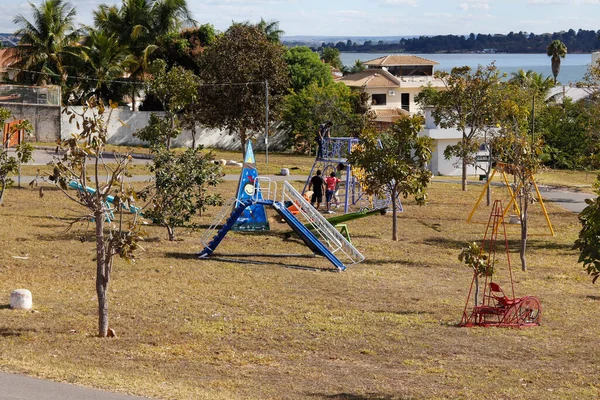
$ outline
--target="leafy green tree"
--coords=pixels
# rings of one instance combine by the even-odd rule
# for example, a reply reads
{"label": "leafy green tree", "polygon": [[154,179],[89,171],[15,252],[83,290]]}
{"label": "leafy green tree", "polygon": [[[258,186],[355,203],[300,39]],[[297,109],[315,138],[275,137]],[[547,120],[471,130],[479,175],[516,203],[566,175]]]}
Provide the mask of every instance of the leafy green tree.
{"label": "leafy green tree", "polygon": [[164,60],[157,60],[152,63],[150,68],[151,76],[149,80],[149,93],[153,94],[160,102],[165,112],[165,118],[160,118],[155,115],[151,118],[150,123],[147,127],[139,131],[136,135],[143,140],[153,143],[163,143],[168,151],[170,148],[172,139],[178,136],[181,132],[179,121],[179,115],[193,102],[196,97],[199,85],[199,78],[190,71],[180,67],[175,67],[168,71],[166,69],[166,64]]}
{"label": "leafy green tree", "polygon": [[187,26],[194,26],[195,22],[192,18],[186,0],[123,0],[121,7],[104,5],[100,5],[98,10],[94,11],[94,22],[96,27],[110,35],[116,35],[119,43],[128,47],[134,59],[128,65],[127,71],[132,84],[131,85],[132,106],[135,110],[135,98],[140,87],[136,84],[147,70],[151,60],[151,56],[158,47],[157,44],[158,40]]}
{"label": "leafy green tree", "polygon": [[582,162],[586,157],[589,150],[593,144],[588,131],[591,122],[585,110],[586,105],[582,103],[575,103],[568,98],[564,98],[561,104],[550,104],[542,109],[541,113],[536,118],[536,130],[543,135],[544,143],[542,158],[545,164],[554,168],[573,169],[583,167]]}
{"label": "leafy green tree", "polygon": [[554,40],[548,45],[547,50],[547,54],[551,59],[551,66],[555,85],[557,82],[557,77],[560,71],[561,59],[566,57],[567,51],[567,47],[562,41],[558,40]]}
{"label": "leafy green tree", "polygon": [[204,50],[208,46],[213,43],[216,37],[216,32],[213,24],[204,24],[199,26],[188,28],[179,32],[167,35],[158,39],[157,49],[152,54],[152,59],[163,59],[167,64],[167,68],[170,69],[175,66],[179,66],[192,71],[196,74],[199,74],[200,70],[198,63],[198,57]]}
{"label": "leafy green tree", "polygon": [[25,70],[37,72],[29,81],[39,85],[64,83],[66,79],[66,73],[64,59],[66,54],[73,47],[80,35],[80,31],[74,28],[76,9],[62,0],[46,0],[37,7],[30,2],[33,17],[32,21],[27,20],[24,16],[18,15],[13,22],[21,27],[14,34],[20,38],[18,45],[10,49],[10,60],[14,62],[15,67]]}
{"label": "leafy green tree", "polygon": [[154,157],[151,169],[155,176],[154,184],[140,193],[140,198],[149,200],[149,206],[144,212],[145,217],[150,218],[156,223],[166,227],[170,241],[175,241],[175,228],[188,223],[197,213],[205,210],[206,206],[223,204],[218,194],[208,194],[208,188],[216,186],[221,180],[221,168],[213,162],[214,158],[212,153],[201,153],[202,147],[194,149],[189,149],[178,155],[168,150],[162,144],[153,148]]}
{"label": "leafy green tree", "polygon": [[479,147],[478,140],[493,127],[497,110],[497,95],[501,77],[500,73],[493,63],[487,66],[479,66],[476,71],[472,72],[471,68],[466,66],[453,68],[450,73],[437,71],[435,75],[443,81],[445,90],[439,90],[431,86],[425,87],[421,93],[416,97],[416,101],[424,107],[431,106],[435,108],[432,114],[436,124],[443,128],[457,128],[462,134],[462,140],[457,144],[446,148],[444,154],[447,159],[458,157],[462,163],[462,190],[467,191],[467,167],[475,162],[474,157]]}
{"label": "leafy green tree", "polygon": [[392,240],[397,241],[397,207],[396,198],[401,194],[405,198],[412,195],[419,206],[426,203],[426,189],[431,180],[431,173],[427,168],[427,164],[431,158],[431,153],[433,142],[431,138],[418,136],[422,128],[423,120],[421,116],[415,115],[403,118],[393,124],[389,129],[379,136],[372,130],[364,130],[359,137],[361,141],[359,146],[349,155],[348,162],[355,168],[361,168],[364,172],[364,183],[369,194],[381,194],[388,192],[392,199]]}
{"label": "leafy green tree", "polygon": [[582,263],[587,272],[592,278],[593,284],[600,276],[600,178],[596,183],[594,192],[599,196],[593,199],[586,199],[587,207],[580,213],[578,217],[582,227],[579,233],[578,238],[575,242],[573,249],[580,252],[578,262]]}
{"label": "leafy green tree", "polygon": [[[7,134],[3,139],[2,145],[0,148],[0,205],[2,204],[5,192],[7,187],[13,183],[10,177],[18,172],[19,164],[28,162],[32,159],[33,147],[27,143],[22,143],[16,146],[16,156],[9,155],[8,149],[8,145],[12,137],[17,134],[19,130],[23,130],[27,134],[34,130],[29,121],[25,120],[22,123],[14,125],[12,131],[7,132]],[[0,107],[0,126],[4,126],[5,122],[11,117],[10,111]]]}
{"label": "leafy green tree", "polygon": [[269,122],[278,121],[283,98],[289,87],[288,71],[284,56],[284,48],[280,45],[269,42],[264,34],[255,27],[235,23],[225,32],[217,37],[214,43],[205,50],[201,57],[201,78],[203,82],[198,95],[198,102],[200,122],[210,127],[226,129],[238,135],[243,149],[245,149],[247,141],[265,128],[266,118],[266,87],[268,83]]}
{"label": "leafy green tree", "polygon": [[[131,163],[131,157],[127,154],[117,156],[114,163],[108,164],[103,163],[103,155],[106,144],[111,111],[118,106],[113,102],[108,109],[101,102],[97,103],[91,98],[79,116],[82,120],[80,132],[64,143],[66,150],[65,155],[54,160],[53,174],[49,177],[67,197],[87,210],[87,214],[76,219],[72,224],[82,221],[93,221],[95,233],[96,290],[98,301],[98,336],[103,337],[109,336],[108,291],[115,255],[129,261],[133,260],[141,238],[137,212],[131,213],[127,210],[135,210],[134,206],[136,195],[133,190],[125,186],[124,181]],[[113,196],[113,209],[109,208],[109,196]],[[76,118],[72,111],[66,111],[70,118]],[[81,189],[69,190],[70,183]],[[88,185],[92,187],[85,190]]]}
{"label": "leafy green tree", "polygon": [[321,59],[326,63],[335,68],[341,70],[343,69],[343,65],[341,61],[339,49],[331,47],[325,47],[322,51]]}
{"label": "leafy green tree", "polygon": [[366,125],[369,120],[367,98],[361,93],[352,90],[342,83],[335,83],[325,86],[321,86],[316,83],[312,83],[298,92],[289,93],[285,98],[282,119],[284,126],[289,132],[290,145],[294,146],[296,152],[309,152],[311,147],[315,142],[315,137],[319,125],[326,121],[333,121],[333,136],[356,136]]}
{"label": "leafy green tree", "polygon": [[299,46],[286,49],[285,58],[289,70],[290,82],[291,88],[296,94],[313,82],[320,86],[325,86],[333,83],[333,77],[329,67],[320,60],[318,53],[305,46]]}

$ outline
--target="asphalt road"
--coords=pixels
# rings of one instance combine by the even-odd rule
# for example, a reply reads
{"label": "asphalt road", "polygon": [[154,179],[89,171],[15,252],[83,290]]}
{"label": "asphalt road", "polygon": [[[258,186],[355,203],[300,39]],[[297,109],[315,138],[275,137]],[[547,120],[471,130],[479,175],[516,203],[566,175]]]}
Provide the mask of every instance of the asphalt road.
{"label": "asphalt road", "polygon": [[20,375],[5,373],[0,373],[0,400],[102,400],[142,400],[146,398],[125,395],[99,390],[82,387],[64,383],[60,383],[38,379]]}

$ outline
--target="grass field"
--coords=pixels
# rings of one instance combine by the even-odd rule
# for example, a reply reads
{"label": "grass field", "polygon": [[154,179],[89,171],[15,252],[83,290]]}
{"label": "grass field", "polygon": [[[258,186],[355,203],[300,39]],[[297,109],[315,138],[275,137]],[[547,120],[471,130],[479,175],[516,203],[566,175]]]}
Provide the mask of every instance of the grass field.
{"label": "grass field", "polygon": [[[595,399],[600,397],[600,323],[600,292],[577,263],[577,254],[570,249],[580,227],[575,215],[552,204],[547,204],[557,237],[532,236],[528,244],[529,271],[519,271],[515,226],[509,226],[516,294],[539,296],[543,309],[543,326],[529,329],[458,328],[471,278],[470,270],[456,260],[461,247],[482,237],[485,225],[464,222],[480,191],[479,186],[462,193],[458,184],[433,183],[428,206],[421,207],[404,200],[405,212],[399,216],[399,242],[391,242],[391,214],[348,222],[354,245],[367,257],[365,261],[337,274],[323,258],[285,258],[261,265],[196,259],[203,230],[178,229],[179,241],[168,242],[165,228],[150,225],[137,263],[116,262],[109,294],[110,326],[116,330],[118,339],[100,339],[95,336],[97,324],[93,233],[84,225],[68,232],[60,218],[71,218],[81,211],[49,186],[41,199],[37,191],[10,189],[0,210],[0,347],[1,369],[49,379],[156,398],[175,399],[455,399]],[[309,254],[302,242],[282,237],[287,228],[270,213],[270,233],[253,234],[229,233],[217,251],[222,255],[245,252],[256,255],[249,260],[269,262],[268,253]],[[7,305],[11,289],[26,288],[33,292],[34,312],[10,310]],[[533,234],[545,232],[539,206],[533,206],[530,224]],[[496,281],[507,287],[507,261],[501,257]],[[202,227],[209,225],[218,210],[211,208],[195,221]],[[226,182],[217,189],[227,198],[234,194],[236,182]],[[281,263],[316,267],[320,272],[286,268]],[[487,220],[488,209],[481,207],[473,220]]]}

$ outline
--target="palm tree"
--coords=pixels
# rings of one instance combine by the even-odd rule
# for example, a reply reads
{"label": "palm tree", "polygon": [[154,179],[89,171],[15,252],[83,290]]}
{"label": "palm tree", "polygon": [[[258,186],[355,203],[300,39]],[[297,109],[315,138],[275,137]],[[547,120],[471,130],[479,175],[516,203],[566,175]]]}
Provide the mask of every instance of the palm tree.
{"label": "palm tree", "polygon": [[122,85],[113,81],[124,77],[126,69],[132,60],[128,47],[120,44],[116,36],[108,34],[102,31],[90,30],[88,35],[82,45],[73,56],[72,70],[71,75],[80,77],[76,91],[80,100],[84,100],[91,96],[107,101],[109,100],[118,101],[122,99]]}
{"label": "palm tree", "polygon": [[550,77],[544,77],[542,73],[532,72],[529,78],[529,87],[534,89],[538,93],[545,97],[545,96],[551,88],[555,86],[554,80]]}
{"label": "palm tree", "polygon": [[10,50],[9,57],[16,67],[26,71],[34,71],[36,75],[31,81],[37,84],[64,83],[67,79],[63,60],[65,56],[80,37],[80,31],[74,27],[74,19],[77,11],[68,3],[61,0],[46,0],[38,7],[30,3],[33,18],[31,22],[20,14],[14,19],[14,23],[21,26],[14,34],[20,38],[19,44]]}
{"label": "palm tree", "polygon": [[279,22],[274,20],[266,22],[262,17],[260,22],[256,24],[256,27],[266,35],[268,41],[272,43],[279,43],[281,37],[285,32],[279,29]]}
{"label": "palm tree", "polygon": [[526,71],[522,69],[517,70],[519,71],[513,72],[511,74],[511,78],[509,79],[509,83],[515,84],[522,88],[523,88],[527,87],[531,78],[531,75],[535,72],[531,69]]}
{"label": "palm tree", "polygon": [[567,51],[567,47],[562,41],[558,40],[553,40],[547,48],[547,55],[551,57],[551,61],[552,71],[554,78],[554,82],[556,86],[557,81],[557,77],[560,71],[561,58],[565,58]]}
{"label": "palm tree", "polygon": [[130,63],[127,71],[132,82],[131,92],[132,96],[132,106],[135,107],[135,99],[137,92],[137,87],[136,83],[148,68],[151,55],[157,48],[156,43],[160,38],[177,31],[183,27],[196,25],[187,6],[186,0],[123,0],[122,7],[102,5],[94,13],[94,22],[96,27],[110,35],[114,35],[120,43],[128,46],[135,61]]}

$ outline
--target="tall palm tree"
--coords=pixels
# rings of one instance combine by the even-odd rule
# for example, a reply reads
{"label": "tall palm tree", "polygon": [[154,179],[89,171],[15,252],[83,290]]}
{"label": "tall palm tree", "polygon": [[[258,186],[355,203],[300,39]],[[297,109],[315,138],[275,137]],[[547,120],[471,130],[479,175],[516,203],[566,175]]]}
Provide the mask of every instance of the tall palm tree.
{"label": "tall palm tree", "polygon": [[30,3],[33,18],[31,22],[22,15],[17,16],[13,22],[21,27],[14,34],[20,38],[19,44],[10,50],[10,59],[16,67],[28,71],[37,72],[31,81],[37,84],[64,83],[67,79],[63,60],[66,54],[79,38],[81,32],[73,26],[76,10],[70,4],[61,0],[46,0],[38,7]]}
{"label": "tall palm tree", "polygon": [[562,41],[558,40],[553,40],[547,48],[547,55],[551,57],[551,61],[552,71],[554,78],[554,82],[556,86],[557,81],[557,77],[560,71],[561,58],[565,58],[567,51],[567,47]]}
{"label": "tall palm tree", "polygon": [[186,26],[195,26],[196,22],[192,19],[191,14],[187,6],[186,0],[123,0],[122,7],[102,5],[94,13],[94,22],[96,27],[110,35],[114,35],[118,38],[120,43],[128,46],[136,62],[130,63],[127,71],[132,82],[132,104],[134,108],[137,89],[136,83],[148,68],[151,54],[157,49],[157,40]]}

